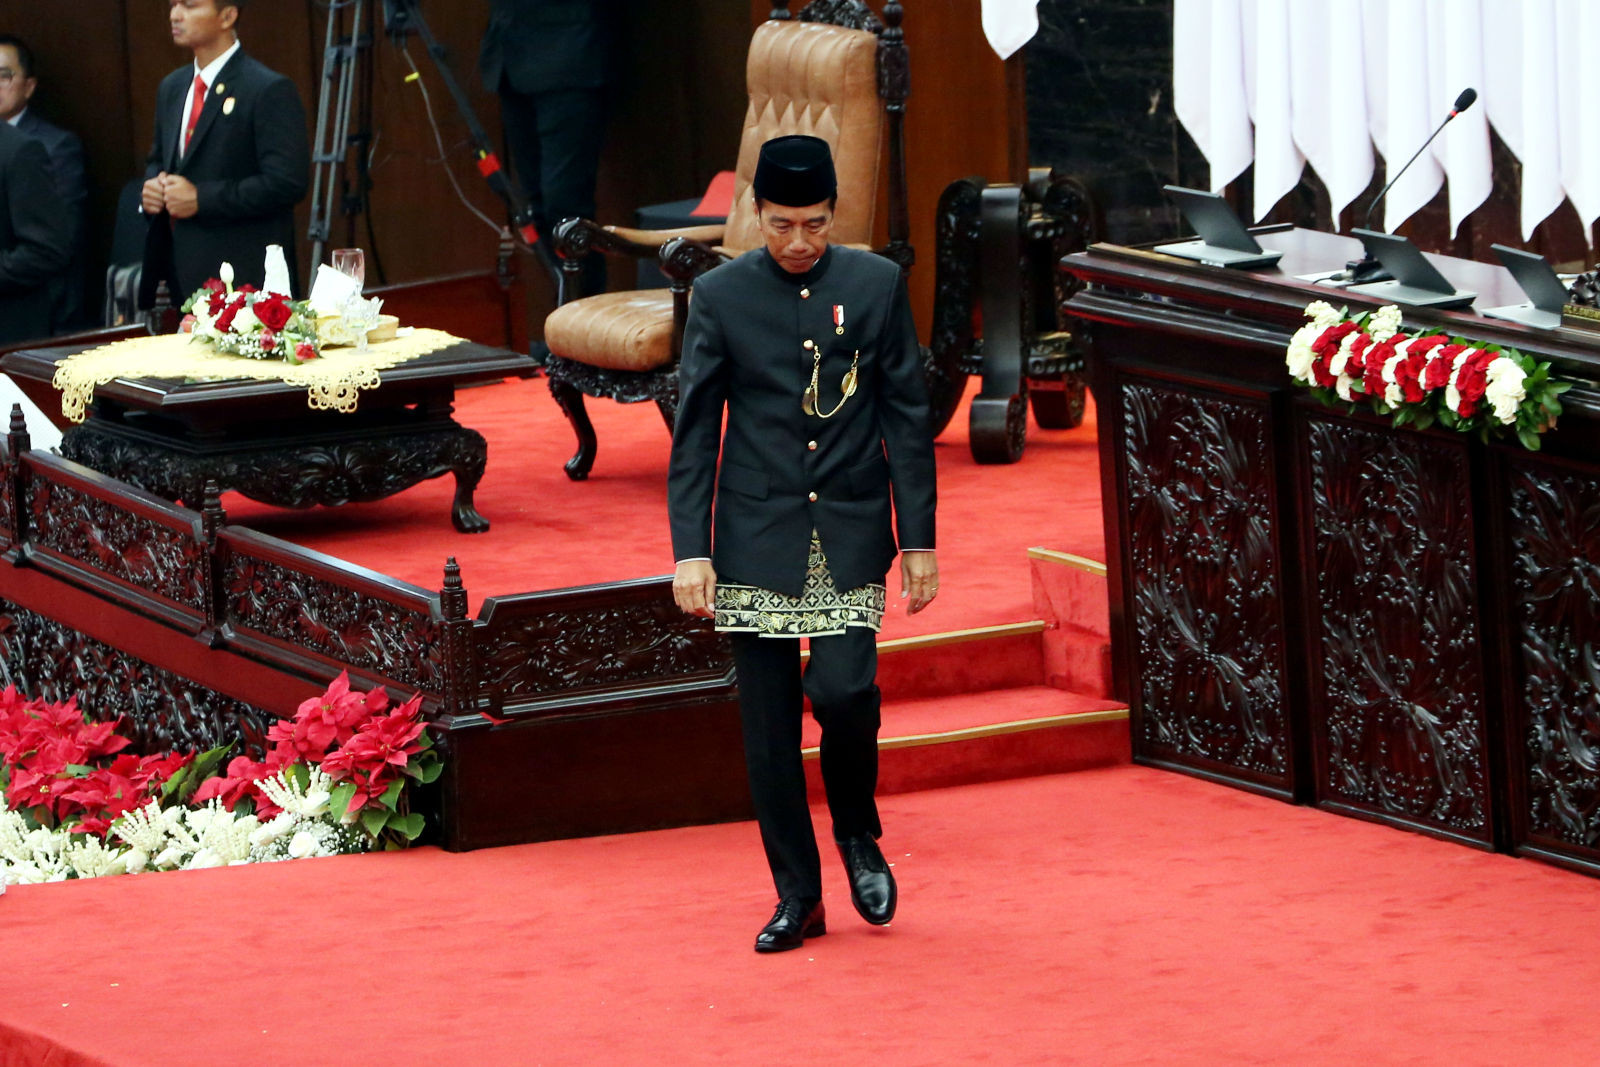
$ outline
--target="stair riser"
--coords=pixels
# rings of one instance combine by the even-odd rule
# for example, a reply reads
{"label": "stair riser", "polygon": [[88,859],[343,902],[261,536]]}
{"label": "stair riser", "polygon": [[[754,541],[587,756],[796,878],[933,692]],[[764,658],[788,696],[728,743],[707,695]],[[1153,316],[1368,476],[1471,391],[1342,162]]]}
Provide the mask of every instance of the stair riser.
{"label": "stair riser", "polygon": [[[883,796],[934,788],[1082,770],[1131,762],[1129,729],[1126,717],[1100,722],[1053,725],[1031,730],[954,739],[949,741],[880,750],[878,795]],[[810,752],[805,761],[809,797],[814,803],[824,799],[818,759]]]}

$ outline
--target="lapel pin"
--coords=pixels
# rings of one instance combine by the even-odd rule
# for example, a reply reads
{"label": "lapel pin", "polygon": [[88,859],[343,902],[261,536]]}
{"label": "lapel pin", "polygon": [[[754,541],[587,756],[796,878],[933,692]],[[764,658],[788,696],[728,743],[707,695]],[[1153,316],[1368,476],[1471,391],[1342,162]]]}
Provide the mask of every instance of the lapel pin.
{"label": "lapel pin", "polygon": [[222,112],[225,115],[231,115],[235,108],[236,102],[236,97],[228,97],[224,102]]}
{"label": "lapel pin", "polygon": [[218,82],[215,87],[215,91],[219,96],[225,92],[225,84]]}

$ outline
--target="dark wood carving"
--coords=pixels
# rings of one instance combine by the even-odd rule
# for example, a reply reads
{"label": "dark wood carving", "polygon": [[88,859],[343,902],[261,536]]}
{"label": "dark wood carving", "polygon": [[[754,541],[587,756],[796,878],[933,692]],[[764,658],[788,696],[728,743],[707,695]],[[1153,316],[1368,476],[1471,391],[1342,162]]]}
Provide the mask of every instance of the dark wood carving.
{"label": "dark wood carving", "polygon": [[884,24],[870,8],[859,0],[811,0],[797,14],[798,21],[830,24],[877,34],[883,33]]}
{"label": "dark wood carving", "polygon": [[198,507],[208,481],[271,505],[298,508],[382,499],[431,478],[453,472],[457,485],[451,520],[461,532],[483,532],[490,524],[475,510],[473,497],[487,463],[487,443],[479,432],[458,426],[419,431],[374,432],[358,440],[283,444],[277,447],[240,449],[200,454],[126,434],[114,423],[102,424],[93,420],[64,434],[60,452],[70,459],[161,496]]}
{"label": "dark wood carving", "polygon": [[26,483],[24,505],[28,511],[32,543],[165,599],[203,612],[206,602],[204,553],[192,530],[158,522],[72,486],[36,478]]}
{"label": "dark wood carving", "polygon": [[223,574],[228,623],[236,629],[250,630],[410,687],[437,695],[443,692],[445,651],[438,621],[428,612],[406,608],[389,601],[272,561],[232,551]]}
{"label": "dark wood carving", "polygon": [[1485,686],[1479,640],[1472,510],[1467,449],[1462,442],[1386,432],[1332,419],[1311,418],[1304,429],[1309,481],[1309,529],[1315,545],[1307,566],[1307,585],[1315,591],[1315,605],[1309,614],[1320,659],[1320,698],[1315,701],[1319,799],[1423,823],[1486,842],[1490,838]]}
{"label": "dark wood carving", "polygon": [[519,603],[517,598],[498,598],[481,639],[480,670],[497,706],[504,707],[569,691],[614,689],[655,681],[723,678],[732,659],[724,638],[714,633],[705,622],[685,615],[672,601],[669,583],[661,582],[654,596],[588,606],[550,602],[544,595]]}
{"label": "dark wood carving", "polygon": [[1600,861],[1600,476],[1518,464],[1510,474],[1511,608],[1520,657],[1521,734],[1511,757],[1522,765],[1525,794],[1522,813],[1530,839],[1580,853],[1592,862]]}
{"label": "dark wood carving", "polygon": [[78,699],[80,706],[96,719],[122,715],[120,732],[134,740],[133,751],[144,754],[172,751],[201,751],[229,743],[237,745],[235,752],[262,758],[267,730],[277,718],[268,711],[225,696],[84,635],[43,615],[0,599],[0,666],[6,685],[14,685],[20,692],[50,700]]}
{"label": "dark wood carving", "polygon": [[1290,738],[1285,706],[1283,612],[1267,407],[1157,385],[1129,382],[1122,387],[1122,419],[1126,451],[1127,579],[1131,586],[1138,716],[1133,745],[1139,758],[1201,767],[1219,775],[1285,789],[1292,773]]}
{"label": "dark wood carving", "polygon": [[981,179],[970,178],[953,181],[944,190],[937,205],[935,263],[935,299],[928,357],[924,369],[929,392],[931,420],[935,436],[942,433],[958,408],[970,374],[979,372],[978,331],[976,321],[978,294],[978,244],[981,231],[979,220],[982,193],[986,183]]}

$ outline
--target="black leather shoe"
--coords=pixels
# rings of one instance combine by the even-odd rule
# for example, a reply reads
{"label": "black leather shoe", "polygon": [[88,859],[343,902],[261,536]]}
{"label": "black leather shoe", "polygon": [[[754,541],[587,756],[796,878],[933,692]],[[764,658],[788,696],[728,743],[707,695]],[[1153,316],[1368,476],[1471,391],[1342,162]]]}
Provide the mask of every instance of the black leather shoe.
{"label": "black leather shoe", "polygon": [[799,898],[784,898],[780,902],[771,920],[762,928],[755,942],[755,950],[760,953],[781,952],[801,947],[805,939],[826,934],[824,906],[820,900],[812,901]]}
{"label": "black leather shoe", "polygon": [[889,868],[875,840],[870,835],[861,835],[836,842],[850,880],[852,903],[859,914],[868,922],[875,925],[885,925],[893,919],[897,902],[897,888]]}

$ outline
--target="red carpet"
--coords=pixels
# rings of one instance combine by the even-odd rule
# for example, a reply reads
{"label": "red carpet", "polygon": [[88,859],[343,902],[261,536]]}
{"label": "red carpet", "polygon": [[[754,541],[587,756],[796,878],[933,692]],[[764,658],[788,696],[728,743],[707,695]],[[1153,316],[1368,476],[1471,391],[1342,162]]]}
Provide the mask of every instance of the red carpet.
{"label": "red carpet", "polygon": [[[489,467],[478,492],[478,506],[494,525],[486,535],[458,535],[447,520],[454,479],[436,479],[379,503],[298,512],[265,507],[231,493],[224,501],[232,520],[428,588],[439,588],[446,556],[457,556],[475,610],[483,597],[670,573],[673,563],[665,509],[665,474],[670,441],[654,405],[589,402],[601,445],[596,465],[587,483],[572,483],[560,469],[573,450],[573,437],[542,379],[463,391],[458,397],[457,419],[489,440]],[[970,459],[964,406],[939,442],[941,600],[915,618],[893,609],[883,631],[887,638],[1036,618],[1025,551],[1041,545],[1104,560],[1093,415],[1076,431],[1031,431],[1027,453],[1019,465],[980,468]],[[898,597],[897,574],[891,578],[891,596]]]}
{"label": "red carpet", "polygon": [[886,846],[902,884],[901,914],[889,929],[868,928],[852,915],[835,860],[826,864],[831,933],[793,954],[758,958],[748,946],[771,905],[754,827],[745,823],[446,855],[435,850],[13,889],[0,902],[8,952],[0,977],[0,1064],[319,1064],[998,1063],[1591,1064],[1600,1030],[1592,993],[1600,977],[1600,883],[1551,868],[1270,801],[1173,774],[1125,767],[885,798]]}

